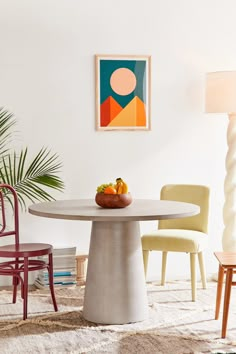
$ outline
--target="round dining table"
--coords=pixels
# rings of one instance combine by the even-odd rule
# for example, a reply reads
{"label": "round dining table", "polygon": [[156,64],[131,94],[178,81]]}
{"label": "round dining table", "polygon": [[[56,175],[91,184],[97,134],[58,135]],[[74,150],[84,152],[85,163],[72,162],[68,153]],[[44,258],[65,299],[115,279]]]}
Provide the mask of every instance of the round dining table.
{"label": "round dining table", "polygon": [[125,208],[109,209],[99,207],[93,199],[80,199],[76,200],[62,200],[32,204],[28,209],[30,214],[42,217],[71,220],[83,220],[92,222],[85,291],[83,310],[83,315],[86,320],[97,323],[106,324],[122,324],[142,321],[148,318],[148,311],[147,294],[142,254],[140,226],[141,221],[182,218],[198,214],[201,208],[197,205],[183,202],[161,200],[139,199],[133,200],[132,204]]}

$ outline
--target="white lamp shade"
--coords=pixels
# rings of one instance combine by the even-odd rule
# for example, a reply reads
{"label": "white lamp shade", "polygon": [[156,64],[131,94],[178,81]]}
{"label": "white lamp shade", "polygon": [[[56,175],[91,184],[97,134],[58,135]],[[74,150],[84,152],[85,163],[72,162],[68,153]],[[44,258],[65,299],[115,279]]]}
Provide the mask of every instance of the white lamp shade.
{"label": "white lamp shade", "polygon": [[236,113],[236,71],[223,71],[221,72],[215,72],[207,73],[206,78],[206,92],[205,107],[205,111],[209,113]]}

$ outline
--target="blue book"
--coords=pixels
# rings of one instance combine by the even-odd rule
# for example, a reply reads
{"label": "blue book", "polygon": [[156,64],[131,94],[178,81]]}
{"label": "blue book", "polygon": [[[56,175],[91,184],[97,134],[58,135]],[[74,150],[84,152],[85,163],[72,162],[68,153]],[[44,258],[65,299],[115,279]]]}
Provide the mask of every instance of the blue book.
{"label": "blue book", "polygon": [[[64,276],[69,276],[76,275],[76,272],[74,271],[57,271],[53,273],[54,278],[55,277]],[[48,278],[48,273],[45,273],[44,276],[44,278]]]}
{"label": "blue book", "polygon": [[[76,281],[57,281],[59,282],[55,281],[52,283],[55,285],[72,285],[76,284]],[[49,283],[47,283],[44,285],[49,285]]]}

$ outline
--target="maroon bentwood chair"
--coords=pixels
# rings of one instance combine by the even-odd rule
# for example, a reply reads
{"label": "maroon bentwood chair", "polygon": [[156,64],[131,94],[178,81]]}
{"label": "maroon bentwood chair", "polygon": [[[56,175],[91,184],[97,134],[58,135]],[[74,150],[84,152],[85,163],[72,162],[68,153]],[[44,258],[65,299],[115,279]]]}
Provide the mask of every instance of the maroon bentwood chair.
{"label": "maroon bentwood chair", "polygon": [[[28,273],[31,271],[35,271],[43,269],[47,269],[49,274],[49,284],[54,310],[58,311],[54,290],[53,279],[53,254],[52,256],[53,249],[52,245],[41,243],[20,243],[19,238],[19,210],[17,194],[13,187],[7,184],[0,184],[0,207],[1,209],[0,214],[2,217],[0,223],[0,237],[14,236],[14,243],[6,245],[0,247],[0,258],[12,258],[4,262],[0,262],[0,275],[8,276],[12,276],[13,282],[13,298],[12,302],[16,304],[17,292],[17,287],[20,283],[21,291],[21,296],[23,300],[23,320],[27,319],[28,287]],[[7,221],[6,214],[11,214],[10,212],[6,213],[5,206],[7,199],[10,199],[13,209],[13,220],[10,216],[10,226]],[[46,261],[30,258],[41,256],[43,256],[48,254],[48,261]]]}

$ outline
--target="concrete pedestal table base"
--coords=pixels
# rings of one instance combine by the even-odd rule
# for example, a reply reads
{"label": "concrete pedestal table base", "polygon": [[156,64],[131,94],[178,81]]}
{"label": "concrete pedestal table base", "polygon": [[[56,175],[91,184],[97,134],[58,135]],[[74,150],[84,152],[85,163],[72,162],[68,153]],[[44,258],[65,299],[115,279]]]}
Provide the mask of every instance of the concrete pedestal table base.
{"label": "concrete pedestal table base", "polygon": [[99,208],[93,199],[81,199],[75,200],[56,201],[34,204],[29,207],[29,212],[34,215],[59,219],[92,221],[92,226],[86,283],[83,315],[89,321],[106,324],[123,324],[145,320],[148,316],[147,296],[146,291],[139,225],[139,221],[179,218],[195,215],[200,212],[200,207],[196,205],[182,202],[162,200],[136,199],[127,208],[113,209]]}
{"label": "concrete pedestal table base", "polygon": [[148,317],[147,295],[146,290],[144,271],[140,235],[139,222],[135,221],[110,222],[106,221],[93,221],[92,226],[89,255],[87,273],[83,314],[84,318],[93,322],[105,324],[122,324],[141,321]]}

